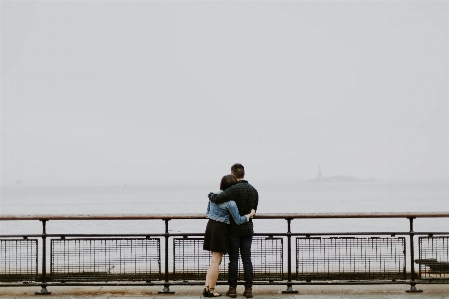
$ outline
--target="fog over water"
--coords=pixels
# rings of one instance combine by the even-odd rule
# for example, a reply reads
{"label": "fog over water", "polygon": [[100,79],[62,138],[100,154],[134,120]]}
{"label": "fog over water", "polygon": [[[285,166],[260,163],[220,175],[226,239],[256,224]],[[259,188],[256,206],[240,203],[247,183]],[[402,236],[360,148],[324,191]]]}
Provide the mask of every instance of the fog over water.
{"label": "fog over water", "polygon": [[[449,184],[449,1],[181,1],[1,1],[1,165],[0,214],[71,213],[171,212],[171,205],[164,206],[164,199],[194,201],[193,208],[183,208],[182,212],[200,212],[207,193],[218,189],[220,177],[230,172],[231,164],[239,162],[245,166],[248,180],[260,190],[262,200],[273,199],[275,194],[307,200],[308,180],[316,177],[320,166],[323,177],[348,176],[363,180],[374,178],[381,205],[372,204],[369,183],[364,182],[363,196],[346,197],[347,204],[336,206],[361,211],[398,211],[400,206],[384,205],[384,199],[393,200],[387,182],[402,182],[400,196],[403,202],[434,200],[440,205],[424,209],[432,211],[448,210],[439,197],[448,192],[430,188],[413,192],[415,183]],[[306,205],[314,212],[329,211],[332,201],[343,200],[337,190],[311,193],[327,199],[327,204]],[[288,199],[284,205],[261,206],[262,212],[302,211],[303,203]],[[145,198],[152,209],[141,209],[143,202],[133,207],[134,198]],[[105,193],[112,196],[107,210],[103,211]],[[185,191],[186,186],[204,186],[193,193]]]}

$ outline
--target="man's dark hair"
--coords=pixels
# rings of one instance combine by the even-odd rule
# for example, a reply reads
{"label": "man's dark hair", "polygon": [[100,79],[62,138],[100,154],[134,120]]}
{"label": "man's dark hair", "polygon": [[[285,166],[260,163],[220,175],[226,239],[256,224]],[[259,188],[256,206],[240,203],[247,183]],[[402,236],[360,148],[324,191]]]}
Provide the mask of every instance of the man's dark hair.
{"label": "man's dark hair", "polygon": [[220,183],[220,190],[225,190],[233,185],[237,183],[237,181],[235,177],[231,175],[224,175]]}
{"label": "man's dark hair", "polygon": [[244,167],[242,164],[238,163],[237,163],[233,165],[232,164],[231,170],[231,174],[235,176],[238,179],[243,179],[245,174]]}

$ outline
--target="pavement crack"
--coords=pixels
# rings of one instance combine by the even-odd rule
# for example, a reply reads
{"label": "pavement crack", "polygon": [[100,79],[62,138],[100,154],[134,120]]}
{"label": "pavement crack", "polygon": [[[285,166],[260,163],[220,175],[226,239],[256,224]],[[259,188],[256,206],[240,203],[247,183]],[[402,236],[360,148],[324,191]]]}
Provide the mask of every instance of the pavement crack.
{"label": "pavement crack", "polygon": [[103,286],[101,286],[93,296],[95,296],[102,290]]}

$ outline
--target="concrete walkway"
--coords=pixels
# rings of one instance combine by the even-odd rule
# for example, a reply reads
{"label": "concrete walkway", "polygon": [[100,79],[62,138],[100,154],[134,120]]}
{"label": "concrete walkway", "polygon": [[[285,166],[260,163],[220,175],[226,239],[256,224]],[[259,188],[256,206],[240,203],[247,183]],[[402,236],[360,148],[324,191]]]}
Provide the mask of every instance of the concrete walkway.
{"label": "concrete walkway", "polygon": [[[286,299],[338,299],[390,299],[445,298],[449,299],[449,284],[427,285],[417,285],[417,289],[422,289],[423,293],[408,293],[404,291],[411,288],[407,285],[379,285],[375,286],[371,285],[321,286],[293,286],[293,289],[298,290],[298,294],[283,294],[281,290],[285,290],[285,286],[253,286],[254,299],[261,299],[275,298]],[[34,298],[38,297],[71,299],[72,298],[97,298],[101,299],[114,298],[137,298],[176,299],[197,299],[201,298],[202,287],[196,286],[173,286],[169,289],[176,294],[157,294],[163,289],[159,286],[135,286],[125,287],[121,286],[115,287],[111,286],[97,287],[47,287],[52,294],[47,296],[33,294],[37,291],[40,291],[40,287],[0,287],[0,298]],[[247,299],[242,296],[243,286],[237,286],[238,295],[237,299]],[[217,291],[224,294],[227,289],[227,286],[218,286]],[[227,299],[226,295],[220,298]]]}

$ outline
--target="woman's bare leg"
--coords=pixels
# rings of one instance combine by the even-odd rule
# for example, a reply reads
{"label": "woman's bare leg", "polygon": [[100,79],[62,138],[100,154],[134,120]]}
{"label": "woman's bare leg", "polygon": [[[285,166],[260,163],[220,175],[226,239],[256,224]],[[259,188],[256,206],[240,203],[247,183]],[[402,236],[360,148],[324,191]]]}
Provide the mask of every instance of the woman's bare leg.
{"label": "woman's bare leg", "polygon": [[209,268],[206,275],[205,286],[205,290],[209,291]]}
{"label": "woman's bare leg", "polygon": [[205,289],[208,290],[209,290],[209,276],[207,272],[205,284]]}
{"label": "woman's bare leg", "polygon": [[212,254],[210,266],[207,272],[206,281],[206,286],[209,286],[209,289],[215,289],[215,286],[218,278],[219,272],[219,265],[221,264],[223,253],[217,252],[212,252]]}

